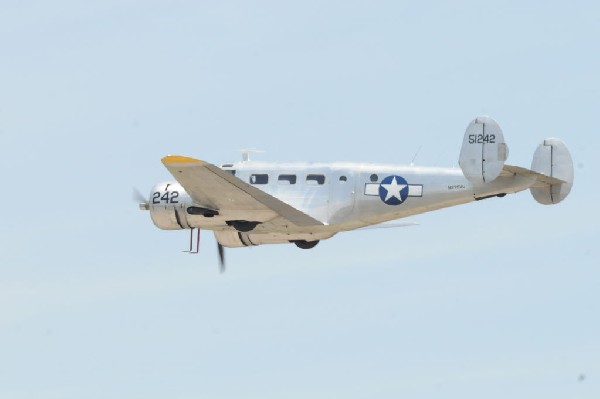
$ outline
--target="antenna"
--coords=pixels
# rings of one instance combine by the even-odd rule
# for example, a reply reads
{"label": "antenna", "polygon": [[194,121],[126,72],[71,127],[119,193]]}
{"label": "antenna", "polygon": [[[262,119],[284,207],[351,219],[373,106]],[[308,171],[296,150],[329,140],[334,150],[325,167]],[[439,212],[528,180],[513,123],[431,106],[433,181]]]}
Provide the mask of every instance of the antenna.
{"label": "antenna", "polygon": [[420,145],[412,159],[410,163],[410,166],[414,166],[414,162],[421,150],[422,146],[423,145]]}
{"label": "antenna", "polygon": [[266,151],[258,150],[255,148],[247,148],[245,149],[241,149],[242,159],[243,162],[247,162],[250,161],[250,153],[263,153]]}

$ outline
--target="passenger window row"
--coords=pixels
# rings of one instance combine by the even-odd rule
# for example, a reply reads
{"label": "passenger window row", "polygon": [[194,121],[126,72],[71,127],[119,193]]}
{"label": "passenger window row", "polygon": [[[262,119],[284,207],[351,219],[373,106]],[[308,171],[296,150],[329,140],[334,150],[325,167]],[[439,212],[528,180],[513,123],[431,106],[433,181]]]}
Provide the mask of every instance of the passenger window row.
{"label": "passenger window row", "polygon": [[[306,177],[306,183],[314,185],[323,185],[325,182],[325,175],[319,174],[308,174]],[[249,180],[251,184],[261,185],[262,184],[268,184],[269,180],[269,174],[252,174]],[[291,185],[296,184],[297,178],[296,174],[282,174],[278,176],[278,184],[284,184]]]}

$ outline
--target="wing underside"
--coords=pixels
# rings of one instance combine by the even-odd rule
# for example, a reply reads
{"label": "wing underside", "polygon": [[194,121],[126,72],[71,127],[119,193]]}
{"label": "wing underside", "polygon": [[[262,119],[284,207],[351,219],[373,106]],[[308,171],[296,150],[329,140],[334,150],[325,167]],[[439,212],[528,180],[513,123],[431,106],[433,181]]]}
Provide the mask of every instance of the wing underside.
{"label": "wing underside", "polygon": [[227,171],[207,162],[188,157],[170,155],[162,159],[163,164],[186,191],[198,206],[216,211],[226,219],[251,221],[261,223],[259,230],[267,228],[281,231],[292,230],[312,230],[324,224],[299,210],[259,189],[243,181]]}

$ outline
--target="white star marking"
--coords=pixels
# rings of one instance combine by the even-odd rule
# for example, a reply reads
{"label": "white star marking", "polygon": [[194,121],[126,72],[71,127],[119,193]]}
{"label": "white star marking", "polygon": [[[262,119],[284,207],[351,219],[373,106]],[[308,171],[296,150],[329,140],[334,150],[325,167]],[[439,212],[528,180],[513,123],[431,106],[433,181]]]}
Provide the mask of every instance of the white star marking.
{"label": "white star marking", "polygon": [[381,186],[388,192],[384,201],[386,202],[393,197],[395,197],[402,202],[402,198],[400,192],[401,191],[408,185],[404,184],[398,184],[396,177],[393,177],[392,182],[389,184],[381,184]]}

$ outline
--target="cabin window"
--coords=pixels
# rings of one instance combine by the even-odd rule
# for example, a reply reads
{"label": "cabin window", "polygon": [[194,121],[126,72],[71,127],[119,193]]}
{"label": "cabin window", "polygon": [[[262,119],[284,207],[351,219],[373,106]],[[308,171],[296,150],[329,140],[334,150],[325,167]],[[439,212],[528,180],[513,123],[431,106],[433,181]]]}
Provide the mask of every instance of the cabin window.
{"label": "cabin window", "polygon": [[228,169],[229,170],[224,170],[227,172],[235,176],[236,172],[236,170]]}
{"label": "cabin window", "polygon": [[347,177],[345,176],[340,176],[339,179],[340,182],[345,182],[347,181]]}
{"label": "cabin window", "polygon": [[378,180],[378,175],[376,174],[371,174],[370,179],[371,182],[377,182]]}
{"label": "cabin window", "polygon": [[323,185],[325,182],[325,176],[320,174],[308,174],[306,180],[307,184]]}
{"label": "cabin window", "polygon": [[250,177],[250,183],[253,184],[268,184],[268,174],[252,174]]}
{"label": "cabin window", "polygon": [[278,180],[279,184],[296,184],[296,179],[297,179],[296,175],[290,174],[281,174],[283,175],[279,175]]}

